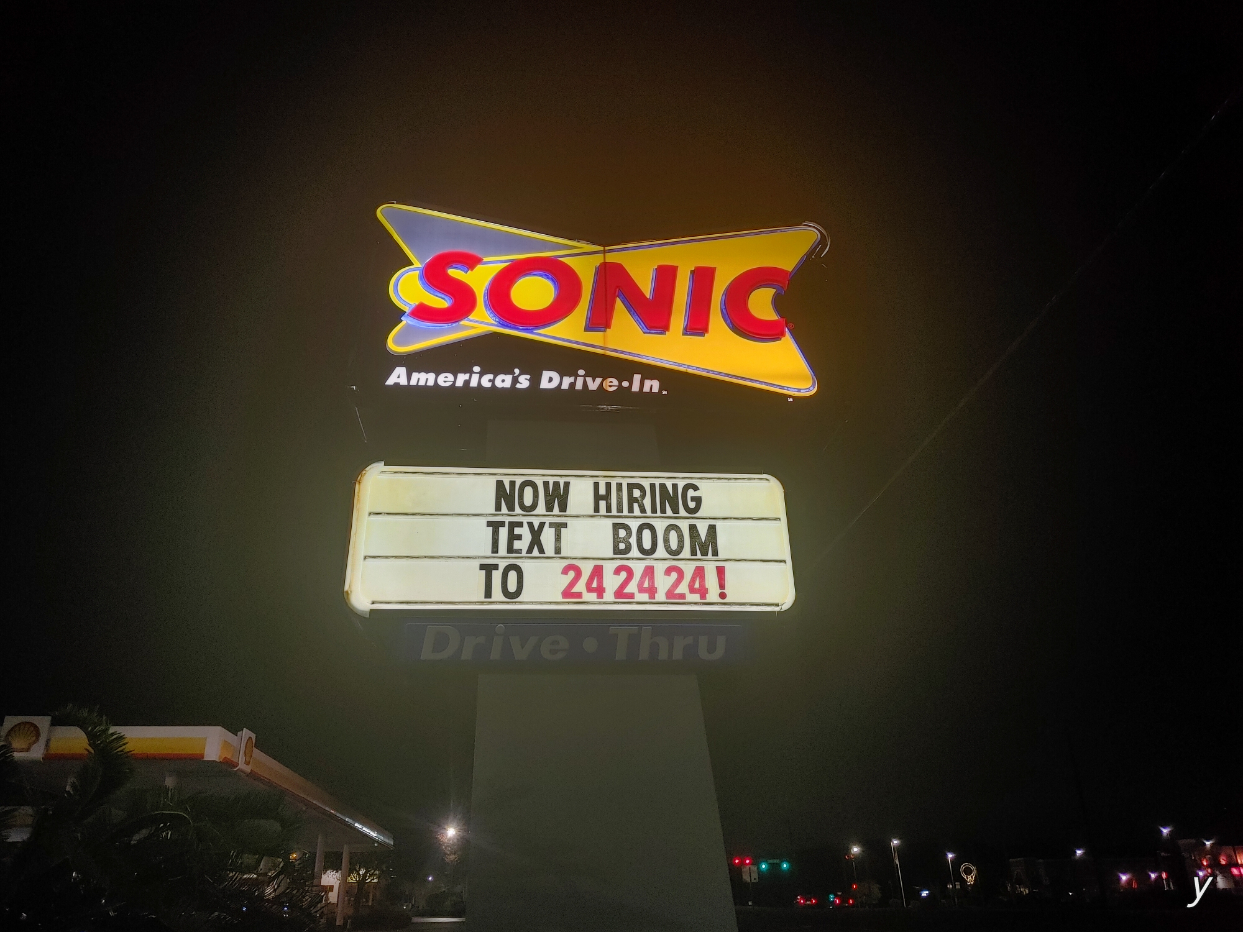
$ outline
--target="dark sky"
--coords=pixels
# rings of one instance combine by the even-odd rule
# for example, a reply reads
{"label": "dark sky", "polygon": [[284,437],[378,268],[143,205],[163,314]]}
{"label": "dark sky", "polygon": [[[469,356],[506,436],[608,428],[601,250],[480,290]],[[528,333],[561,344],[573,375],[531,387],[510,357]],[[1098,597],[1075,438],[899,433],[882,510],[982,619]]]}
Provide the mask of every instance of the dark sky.
{"label": "dark sky", "polygon": [[[726,844],[764,851],[900,835],[914,843],[1060,855],[1086,838],[1068,751],[1077,755],[1098,849],[1149,851],[1158,821],[1187,833],[1243,836],[1234,748],[1238,747],[1240,500],[1238,472],[1243,106],[1220,118],[1016,354],[824,559],[825,548],[1107,235],[1243,80],[1243,17],[1237,4],[911,5],[739,7],[407,4],[253,10],[246,4],[179,4],[169,8],[53,5],[2,30],[8,189],[4,223],[8,317],[10,598],[0,710],[39,714],[68,701],[96,703],[117,723],[249,726],[269,753],[415,840],[469,789],[475,690],[471,675],[394,669],[354,628],[340,594],[354,475],[379,455],[362,442],[348,397],[351,347],[402,258],[373,216],[380,202],[415,203],[602,244],[817,221],[833,236],[828,257],[800,272],[785,308],[821,382],[818,395],[794,402],[733,386],[699,386],[651,417],[667,469],[770,471],[787,486],[799,600],[765,627],[755,665],[700,679]],[[428,459],[475,466],[488,414],[465,417]]]}

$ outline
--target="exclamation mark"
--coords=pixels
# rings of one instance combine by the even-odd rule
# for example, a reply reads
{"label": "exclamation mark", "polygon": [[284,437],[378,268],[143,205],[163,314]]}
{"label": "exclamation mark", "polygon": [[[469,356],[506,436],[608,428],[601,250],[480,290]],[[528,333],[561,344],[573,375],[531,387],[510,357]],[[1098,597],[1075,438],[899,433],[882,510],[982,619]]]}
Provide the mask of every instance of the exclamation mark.
{"label": "exclamation mark", "polygon": [[725,566],[716,566],[715,568],[718,581],[719,598],[723,600],[727,598],[727,594],[725,590]]}

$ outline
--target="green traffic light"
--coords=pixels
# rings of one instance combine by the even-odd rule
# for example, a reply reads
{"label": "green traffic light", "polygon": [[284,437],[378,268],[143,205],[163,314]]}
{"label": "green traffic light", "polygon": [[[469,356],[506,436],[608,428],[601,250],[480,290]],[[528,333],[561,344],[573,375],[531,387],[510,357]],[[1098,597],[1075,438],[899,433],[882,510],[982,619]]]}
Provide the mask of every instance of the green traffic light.
{"label": "green traffic light", "polygon": [[781,864],[781,870],[785,871],[789,870],[791,864],[787,861],[783,861]]}
{"label": "green traffic light", "polygon": [[767,871],[768,869],[768,864],[765,862],[761,862],[760,866],[760,870],[763,871]]}

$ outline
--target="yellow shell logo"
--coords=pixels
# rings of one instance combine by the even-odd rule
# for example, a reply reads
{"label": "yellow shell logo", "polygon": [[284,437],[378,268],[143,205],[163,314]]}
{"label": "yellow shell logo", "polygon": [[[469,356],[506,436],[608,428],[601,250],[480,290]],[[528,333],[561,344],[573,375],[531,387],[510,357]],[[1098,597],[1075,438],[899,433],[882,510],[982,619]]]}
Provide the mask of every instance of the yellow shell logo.
{"label": "yellow shell logo", "polygon": [[16,753],[22,753],[29,752],[41,738],[41,731],[35,723],[27,721],[17,723],[11,727],[5,736],[6,741]]}
{"label": "yellow shell logo", "polygon": [[250,766],[254,750],[254,738],[248,736],[243,749],[243,756],[245,765]]}

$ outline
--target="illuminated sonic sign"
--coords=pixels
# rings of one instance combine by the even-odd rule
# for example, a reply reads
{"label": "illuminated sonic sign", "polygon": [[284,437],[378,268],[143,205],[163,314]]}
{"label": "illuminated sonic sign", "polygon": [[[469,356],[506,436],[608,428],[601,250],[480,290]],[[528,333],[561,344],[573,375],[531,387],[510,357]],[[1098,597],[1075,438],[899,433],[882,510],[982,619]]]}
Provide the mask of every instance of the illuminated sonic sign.
{"label": "illuminated sonic sign", "polygon": [[393,275],[389,293],[404,315],[387,340],[388,351],[399,356],[496,331],[793,395],[810,395],[817,389],[816,379],[784,320],[773,307],[774,296],[783,293],[801,262],[827,237],[810,225],[603,247],[412,207],[385,204],[377,215],[413,262]]}

